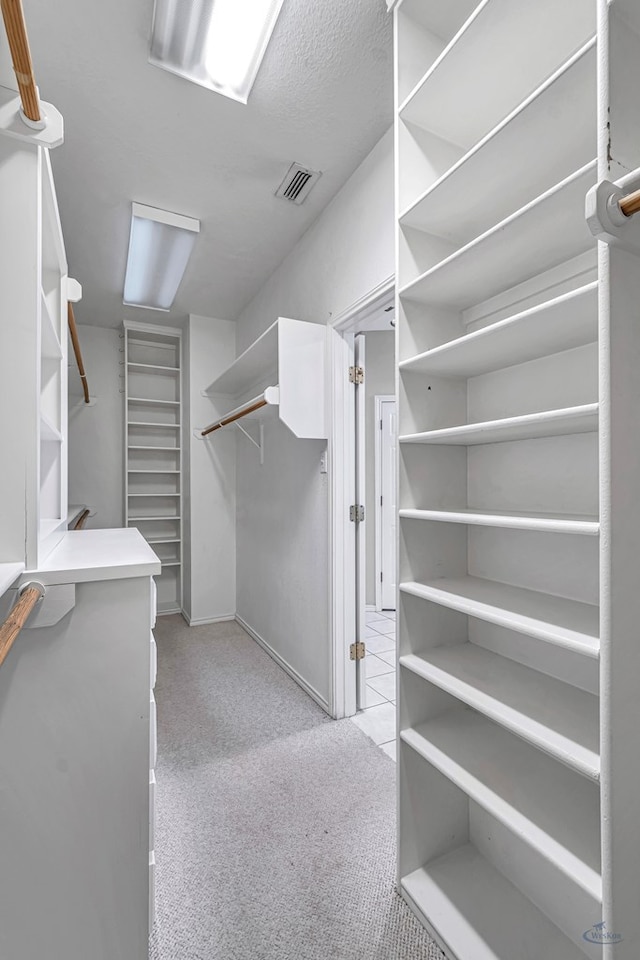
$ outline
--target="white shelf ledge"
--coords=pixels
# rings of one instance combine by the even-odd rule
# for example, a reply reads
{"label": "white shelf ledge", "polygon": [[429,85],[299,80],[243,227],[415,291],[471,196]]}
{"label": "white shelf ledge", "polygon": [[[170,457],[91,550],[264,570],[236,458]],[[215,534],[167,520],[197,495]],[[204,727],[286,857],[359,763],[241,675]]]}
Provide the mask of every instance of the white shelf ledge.
{"label": "white shelf ledge", "polygon": [[598,403],[593,403],[579,406],[486,422],[474,423],[399,436],[399,443],[406,443],[466,445],[485,444],[598,431]]}
{"label": "white shelf ledge", "polygon": [[167,366],[155,364],[137,363],[139,362],[128,361],[128,367],[132,369],[133,372],[140,372],[152,374],[157,373],[163,374],[170,373],[179,373],[180,369],[179,367]]}
{"label": "white shelf ledge", "polygon": [[179,493],[127,493],[128,497],[148,497],[159,498],[179,497],[182,495],[178,492]]}
{"label": "white shelf ledge", "polygon": [[[401,227],[412,227],[454,241],[464,236],[474,236],[522,205],[523,200],[538,195],[589,160],[593,155],[596,131],[596,41],[594,37],[503,120],[467,153],[400,215]],[[544,141],[555,143],[553,154],[544,164],[530,164],[531,156]],[[474,203],[460,204],[460,197],[474,196]],[[491,185],[492,189],[478,190],[478,184]]]}
{"label": "white shelf ledge", "polygon": [[[164,428],[169,429],[180,429],[181,424],[174,424],[154,422],[128,421],[126,426],[141,427]],[[150,447],[147,449],[154,449]]]}
{"label": "white shelf ledge", "polygon": [[42,440],[53,442],[62,442],[63,438],[61,433],[50,421],[41,410],[40,419],[40,436]]}
{"label": "white shelf ledge", "polygon": [[209,395],[226,395],[237,396],[242,394],[246,391],[262,377],[266,377],[277,371],[278,361],[278,333],[279,323],[277,320],[259,337],[219,376],[211,382],[204,392]]}
{"label": "white shelf ledge", "polygon": [[129,474],[142,474],[165,475],[179,475],[181,471],[177,470],[153,470],[133,469],[129,468],[128,471]]}
{"label": "white shelf ledge", "polygon": [[125,578],[154,576],[160,572],[160,562],[138,530],[130,529],[104,529],[98,530],[65,531],[60,541],[37,570],[26,572],[25,576],[32,572],[45,584],[74,583]]}
{"label": "white shelf ledge", "polygon": [[132,516],[128,516],[128,522],[158,521],[174,521],[181,520],[181,516],[166,516],[139,516],[138,517]]}
{"label": "white shelf ledge", "polygon": [[144,539],[146,539],[149,544],[156,544],[177,543],[181,542],[180,538],[162,538],[148,537]]}
{"label": "white shelf ledge", "polygon": [[128,450],[154,450],[163,451],[180,452],[180,447],[155,446],[143,445],[128,445]]}
{"label": "white shelf ledge", "polygon": [[181,562],[176,560],[166,561],[161,559],[161,564],[163,568],[168,567],[172,567],[181,566]]}
{"label": "white shelf ledge", "polygon": [[529,960],[533,957],[557,960],[585,960],[585,954],[574,944],[502,874],[483,857],[472,844],[460,847],[402,878],[401,886],[405,895],[428,928],[433,930],[441,945],[446,945],[449,956],[479,960]]}
{"label": "white shelf ledge", "polygon": [[62,358],[63,353],[55,325],[54,320],[51,315],[48,302],[43,291],[41,289],[41,352],[43,357],[58,360]]}
{"label": "white shelf ledge", "polygon": [[159,406],[169,406],[180,407],[180,401],[175,401],[161,400],[148,398],[128,397],[128,402],[131,403],[145,404]]}
{"label": "white shelf ledge", "polygon": [[523,739],[589,779],[598,780],[600,771],[598,698],[551,677],[470,643],[456,646],[435,648],[418,656],[413,654],[400,657],[400,665],[455,697]]}
{"label": "white shelf ledge", "polygon": [[468,378],[571,349],[597,341],[598,329],[598,282],[587,285],[452,341],[448,342],[400,362],[400,371],[459,378]]}
{"label": "white shelf ledge", "polygon": [[449,710],[437,718],[414,729],[403,730],[400,735],[415,751],[465,792],[468,796],[530,845],[594,899],[596,907],[601,901],[599,789],[597,785],[588,783],[581,777],[472,710]]}
{"label": "white shelf ledge", "polygon": [[400,289],[399,296],[425,304],[431,303],[463,309],[487,299],[594,247],[594,241],[585,223],[584,214],[585,195],[596,180],[596,161],[593,160],[552,188],[426,271]]}
{"label": "white shelf ledge", "polygon": [[[507,0],[483,0],[399,108],[401,119],[417,124],[451,143],[470,146],[481,138],[549,76],[596,32],[595,11],[581,0],[565,0],[561,7],[552,0],[538,0],[535,4],[515,5]],[[554,30],[548,30],[552,21]]]}
{"label": "white shelf ledge", "polygon": [[600,533],[598,518],[534,513],[496,512],[466,508],[455,510],[401,509],[399,513],[400,518],[496,527],[555,533],[563,533],[596,536]]}
{"label": "white shelf ledge", "polygon": [[552,644],[594,659],[599,657],[599,610],[598,606],[475,577],[441,578],[428,583],[407,582],[400,584],[400,591],[427,601],[434,602],[467,615]]}

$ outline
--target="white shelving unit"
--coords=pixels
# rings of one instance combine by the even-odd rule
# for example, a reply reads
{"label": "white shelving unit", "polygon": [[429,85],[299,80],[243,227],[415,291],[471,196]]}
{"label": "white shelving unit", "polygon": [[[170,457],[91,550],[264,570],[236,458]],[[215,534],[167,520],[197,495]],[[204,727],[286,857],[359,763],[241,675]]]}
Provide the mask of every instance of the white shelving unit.
{"label": "white shelving unit", "polygon": [[395,5],[399,451],[399,666],[398,670],[399,890],[451,959],[460,960],[579,960],[635,960],[640,953],[637,901],[640,855],[633,817],[640,780],[635,744],[640,714],[633,686],[640,674],[637,569],[640,469],[634,440],[640,396],[638,383],[640,269],[637,254],[596,244],[585,222],[585,195],[601,178],[613,179],[640,164],[640,127],[632,111],[632,83],[640,82],[640,12],[630,0],[552,2],[399,0]]}
{"label": "white shelving unit", "polygon": [[156,579],[158,592],[158,614],[178,613],[182,608],[183,520],[182,495],[182,429],[181,331],[176,328],[163,327],[124,320],[126,425],[125,504],[127,526],[137,527],[162,561],[162,574]]}
{"label": "white shelving unit", "polygon": [[[229,420],[236,423],[246,419],[262,421],[267,418],[277,417],[296,437],[323,439],[327,437],[325,402],[325,375],[327,332],[323,325],[279,317],[268,329],[203,391],[212,399],[219,420]],[[195,431],[196,437],[201,435],[201,427]]]}

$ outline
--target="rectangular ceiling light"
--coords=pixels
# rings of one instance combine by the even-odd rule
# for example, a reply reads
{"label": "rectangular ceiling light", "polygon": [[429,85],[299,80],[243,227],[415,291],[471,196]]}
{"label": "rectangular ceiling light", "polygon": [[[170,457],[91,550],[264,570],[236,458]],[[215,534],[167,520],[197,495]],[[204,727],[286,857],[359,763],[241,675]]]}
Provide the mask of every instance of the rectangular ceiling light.
{"label": "rectangular ceiling light", "polygon": [[201,221],[133,202],[123,302],[128,305],[166,311],[171,308],[200,228]]}
{"label": "rectangular ceiling light", "polygon": [[226,96],[246,104],[284,0],[155,0],[151,47],[149,59],[151,63]]}

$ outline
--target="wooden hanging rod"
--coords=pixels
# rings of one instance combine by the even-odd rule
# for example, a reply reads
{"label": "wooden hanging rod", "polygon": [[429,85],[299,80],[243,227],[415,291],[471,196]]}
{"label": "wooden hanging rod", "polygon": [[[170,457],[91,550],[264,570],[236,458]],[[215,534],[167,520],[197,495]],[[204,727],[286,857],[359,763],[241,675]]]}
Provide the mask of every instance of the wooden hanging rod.
{"label": "wooden hanging rod", "polygon": [[90,515],[90,509],[85,509],[79,517],[74,525],[73,530],[81,530],[83,527],[87,519]]}
{"label": "wooden hanging rod", "polygon": [[625,216],[630,217],[640,211],[640,190],[636,190],[619,201],[619,205],[620,209]]}
{"label": "wooden hanging rod", "polygon": [[73,308],[72,304],[69,300],[68,305],[68,323],[74,352],[83,389],[85,405],[90,403],[90,398],[86,374],[81,351]]}
{"label": "wooden hanging rod", "polygon": [[30,51],[28,38],[21,0],[0,0],[0,4],[20,96],[24,115],[33,122],[40,122],[42,118]]}
{"label": "wooden hanging rod", "polygon": [[34,581],[24,585],[19,592],[19,598],[6,619],[0,627],[0,667],[8,654],[15,640],[38,602],[45,594],[45,588],[39,583]]}
{"label": "wooden hanging rod", "polygon": [[243,408],[226,418],[211,424],[202,431],[201,436],[205,437],[213,432],[238,420],[269,404],[266,399],[262,399]]}

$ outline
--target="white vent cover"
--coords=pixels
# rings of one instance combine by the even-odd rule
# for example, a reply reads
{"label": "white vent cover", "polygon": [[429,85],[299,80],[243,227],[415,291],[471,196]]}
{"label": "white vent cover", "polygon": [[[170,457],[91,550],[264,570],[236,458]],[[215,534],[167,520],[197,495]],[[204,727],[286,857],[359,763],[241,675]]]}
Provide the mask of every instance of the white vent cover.
{"label": "white vent cover", "polygon": [[315,184],[319,179],[321,175],[321,171],[315,171],[304,167],[299,164],[294,162],[289,169],[285,177],[276,192],[276,196],[286,199],[299,205],[304,201]]}

